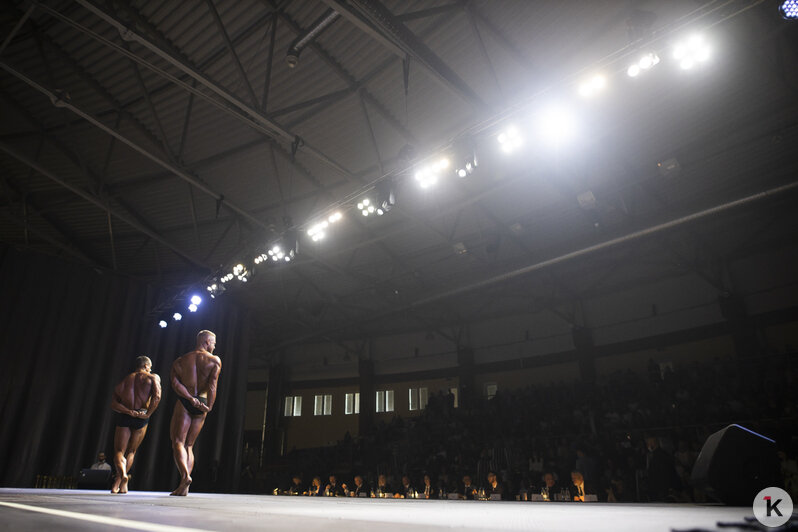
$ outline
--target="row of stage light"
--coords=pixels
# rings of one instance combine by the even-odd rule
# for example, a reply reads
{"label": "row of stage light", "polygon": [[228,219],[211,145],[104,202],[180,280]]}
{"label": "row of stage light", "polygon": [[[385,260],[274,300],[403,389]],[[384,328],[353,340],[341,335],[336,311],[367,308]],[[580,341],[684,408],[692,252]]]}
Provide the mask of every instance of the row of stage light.
{"label": "row of stage light", "polygon": [[[565,145],[574,137],[578,129],[574,114],[569,106],[557,105],[540,110],[533,115],[532,123],[525,127],[505,122],[503,129],[489,131],[486,137],[493,138],[494,145],[502,154],[510,155],[521,151],[530,136],[534,136],[536,145],[557,147]],[[326,215],[300,227],[313,244],[318,244],[327,237],[332,227],[342,221],[349,210],[362,217],[383,216],[395,205],[394,179],[388,176],[376,182],[368,192],[361,192],[357,200],[329,211]],[[248,263],[238,262],[226,271],[219,272],[205,280],[207,294],[213,299],[222,294],[233,281],[247,283],[257,267],[283,265],[294,260],[299,252],[298,232],[288,228],[281,236],[279,240],[271,243],[263,251],[257,251]],[[421,189],[428,189],[448,178],[464,179],[474,173],[478,166],[474,140],[466,144],[449,143],[449,147],[412,165],[414,180]],[[711,58],[712,52],[710,45],[702,35],[693,35],[671,47],[668,61],[662,59],[656,50],[641,51],[625,69],[625,76],[633,79],[645,76],[648,72],[662,64],[669,63],[680,70],[689,71],[698,68]],[[595,72],[574,86],[577,93],[583,99],[594,99],[609,90],[611,75]],[[198,310],[202,298],[195,294],[190,297],[187,309],[192,313]],[[170,318],[176,322],[182,319],[180,312],[174,312]],[[158,324],[163,328],[168,327],[167,319],[162,319]]]}

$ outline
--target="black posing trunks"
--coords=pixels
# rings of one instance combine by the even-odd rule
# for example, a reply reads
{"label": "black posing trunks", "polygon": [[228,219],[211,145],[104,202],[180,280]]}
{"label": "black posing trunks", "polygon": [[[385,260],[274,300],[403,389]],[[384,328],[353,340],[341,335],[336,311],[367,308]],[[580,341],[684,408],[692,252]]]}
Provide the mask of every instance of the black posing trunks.
{"label": "black posing trunks", "polygon": [[[192,401],[189,400],[183,397],[179,396],[178,398],[183,405],[187,412],[192,416],[196,416],[204,414],[205,412],[194,407]],[[197,396],[196,398],[205,405],[207,405],[207,397]]]}
{"label": "black posing trunks", "polygon": [[143,428],[147,426],[150,418],[135,418],[125,414],[117,413],[116,416],[116,427],[122,427],[129,428],[132,430],[138,430]]}

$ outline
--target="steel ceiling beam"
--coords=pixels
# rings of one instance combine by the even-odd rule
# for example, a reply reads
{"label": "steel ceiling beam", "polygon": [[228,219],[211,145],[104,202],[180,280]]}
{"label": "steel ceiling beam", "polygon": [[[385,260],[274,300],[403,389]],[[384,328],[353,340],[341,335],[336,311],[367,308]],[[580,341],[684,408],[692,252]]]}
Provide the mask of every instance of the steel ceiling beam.
{"label": "steel ceiling beam", "polygon": [[[244,102],[239,98],[198,70],[196,66],[180,56],[169,42],[155,43],[145,36],[141,35],[131,28],[114,14],[109,13],[89,0],[75,0],[83,7],[115,28],[125,40],[137,43],[189,76],[220,98],[240,111],[261,127],[262,131],[268,134],[274,138],[278,138],[286,142],[293,142],[298,136],[265,115],[258,109]],[[350,173],[338,163],[319,150],[304,142],[303,152],[307,153],[327,165],[345,174]],[[87,30],[67,17],[47,7],[47,12],[70,23],[83,31]],[[45,9],[40,3],[36,5]]]}
{"label": "steel ceiling beam", "polygon": [[321,0],[340,13],[353,24],[401,59],[411,57],[433,75],[435,79],[481,112],[487,111],[491,109],[474,90],[438,56],[398,19],[379,0]]}
{"label": "steel ceiling beam", "polygon": [[105,212],[109,213],[175,252],[192,263],[204,269],[211,269],[201,260],[184,251],[155,232],[144,226],[132,217],[118,211],[94,194],[70,183],[40,165],[4,142],[0,142],[0,150],[22,163],[27,165],[43,176],[48,178],[59,185],[71,191],[88,202],[96,206]]}
{"label": "steel ceiling beam", "polygon": [[113,128],[104,124],[86,112],[64,99],[58,94],[50,90],[4,62],[0,60],[0,68],[22,81],[46,96],[58,107],[62,107],[69,110],[118,140],[148,159],[169,171],[178,177],[190,183],[196,188],[211,196],[219,203],[257,226],[268,230],[269,226],[243,209],[232,203],[221,194],[213,190],[198,178],[176,165],[166,161],[126,137]]}

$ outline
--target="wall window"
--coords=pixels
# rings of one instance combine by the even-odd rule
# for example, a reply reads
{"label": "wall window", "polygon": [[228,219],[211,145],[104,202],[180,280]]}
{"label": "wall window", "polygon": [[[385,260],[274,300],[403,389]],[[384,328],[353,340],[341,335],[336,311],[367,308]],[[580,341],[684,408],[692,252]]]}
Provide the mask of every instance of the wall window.
{"label": "wall window", "polygon": [[296,417],[301,416],[302,402],[302,396],[287,396],[285,399],[284,416],[289,417]]}
{"label": "wall window", "polygon": [[485,395],[487,399],[492,399],[496,394],[498,389],[498,385],[495,383],[486,383],[485,386]]}
{"label": "wall window", "polygon": [[360,396],[359,392],[355,393],[347,393],[345,396],[345,415],[360,414]]}
{"label": "wall window", "polygon": [[428,401],[428,388],[424,387],[418,388],[409,388],[409,410],[411,411],[422,410],[426,408]]}
{"label": "wall window", "polygon": [[376,412],[394,412],[394,390],[382,390],[376,392]]}
{"label": "wall window", "polygon": [[314,416],[326,415],[325,416],[331,415],[332,407],[332,395],[315,395],[314,402]]}

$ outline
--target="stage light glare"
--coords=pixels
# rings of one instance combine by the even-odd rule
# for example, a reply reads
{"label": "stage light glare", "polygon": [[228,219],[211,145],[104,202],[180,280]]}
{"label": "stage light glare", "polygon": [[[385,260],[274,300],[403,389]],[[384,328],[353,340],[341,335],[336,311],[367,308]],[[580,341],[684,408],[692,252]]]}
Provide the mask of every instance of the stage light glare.
{"label": "stage light glare", "polygon": [[633,64],[628,67],[627,71],[627,75],[632,78],[637,77],[640,73],[641,70],[638,64]]}
{"label": "stage light glare", "polygon": [[687,70],[691,69],[699,63],[705,62],[709,60],[711,55],[711,49],[702,35],[696,34],[686,39],[675,44],[673,48],[673,58],[679,61],[680,68]]}
{"label": "stage light glare", "polygon": [[376,213],[378,216],[382,216],[384,213],[383,209],[381,208],[377,208]]}
{"label": "stage light glare", "polygon": [[172,317],[173,317],[174,321],[179,321],[182,319],[182,315],[180,313],[176,312],[175,312]]}
{"label": "stage light glare", "polygon": [[202,301],[202,298],[198,295],[193,295],[190,300],[192,304],[196,305],[200,305]]}
{"label": "stage light glare", "polygon": [[558,145],[570,140],[575,136],[576,130],[576,120],[571,111],[562,105],[555,104],[544,109],[538,117],[538,133],[541,139],[546,142],[553,145]]}
{"label": "stage light glare", "polygon": [[443,170],[447,169],[449,167],[450,163],[449,159],[447,158],[441,158],[438,162],[438,169]]}
{"label": "stage light glare", "polygon": [[357,205],[358,210],[363,210],[364,206],[363,202],[359,202]]}
{"label": "stage light glare", "polygon": [[160,328],[166,328],[168,325],[166,321],[164,320],[160,320],[158,324]]}
{"label": "stage light glare", "polygon": [[286,256],[285,258],[285,262],[290,262],[292,260],[290,256]]}
{"label": "stage light glare", "polygon": [[369,205],[367,209],[369,213],[374,213],[375,209],[373,205]]}
{"label": "stage light glare", "polygon": [[521,146],[523,143],[523,139],[517,127],[513,125],[510,125],[496,137],[500,145],[501,150],[505,153],[511,153]]}
{"label": "stage light glare", "polygon": [[192,303],[188,306],[188,310],[191,312],[195,312],[198,310],[198,306]]}
{"label": "stage light glare", "polygon": [[606,87],[607,83],[606,77],[601,74],[595,74],[590,78],[581,83],[579,87],[579,91],[580,96],[587,98],[595,96],[602,91]]}
{"label": "stage light glare", "polygon": [[362,203],[363,203],[364,206],[369,206],[370,202],[371,201],[367,198],[365,198]]}
{"label": "stage light glare", "polygon": [[783,18],[790,20],[794,19],[798,19],[798,0],[785,0],[779,7],[779,12]]}
{"label": "stage light glare", "polygon": [[466,169],[464,168],[462,168],[457,171],[457,173],[458,177],[462,178],[466,177],[468,173]]}
{"label": "stage light glare", "polygon": [[367,209],[363,209],[361,212],[363,216],[368,216],[368,214],[369,214]]}

